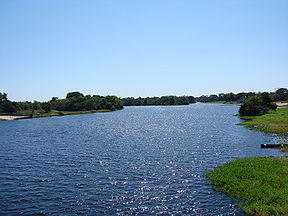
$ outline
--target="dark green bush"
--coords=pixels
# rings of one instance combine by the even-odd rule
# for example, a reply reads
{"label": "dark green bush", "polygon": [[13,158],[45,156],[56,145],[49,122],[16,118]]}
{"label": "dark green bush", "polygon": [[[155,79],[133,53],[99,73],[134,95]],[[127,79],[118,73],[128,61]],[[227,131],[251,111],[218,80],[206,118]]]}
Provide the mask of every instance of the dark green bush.
{"label": "dark green bush", "polygon": [[262,115],[266,113],[270,110],[274,110],[278,107],[277,106],[276,104],[272,102],[272,99],[269,93],[265,92],[263,93],[262,93],[258,96],[254,96],[247,99],[240,107],[239,112],[240,116],[255,116]]}

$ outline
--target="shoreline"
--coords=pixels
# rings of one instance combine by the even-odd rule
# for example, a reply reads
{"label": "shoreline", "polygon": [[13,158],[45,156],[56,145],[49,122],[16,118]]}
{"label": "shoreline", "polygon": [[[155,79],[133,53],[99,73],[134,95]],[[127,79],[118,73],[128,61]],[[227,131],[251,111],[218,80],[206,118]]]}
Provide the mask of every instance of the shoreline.
{"label": "shoreline", "polygon": [[288,103],[286,102],[276,102],[276,105],[279,107],[284,107],[288,106]]}
{"label": "shoreline", "polygon": [[258,131],[275,134],[282,136],[288,136],[288,107],[283,107],[279,108],[274,111],[270,111],[266,114],[259,116],[240,116],[240,119],[242,119],[246,121],[236,124],[239,125],[246,126],[247,128]]}
{"label": "shoreline", "polygon": [[22,119],[32,118],[29,116],[20,116],[6,115],[0,115],[0,122],[1,120],[4,121],[8,121]]}
{"label": "shoreline", "polygon": [[258,157],[244,158],[233,160],[215,168],[207,173],[207,178],[214,189],[228,195],[235,200],[240,201],[239,206],[243,211],[249,215],[261,216],[274,215],[288,215],[288,206],[286,205],[288,201],[285,191],[288,191],[288,179],[287,175],[288,161],[288,156],[281,156],[279,157]]}
{"label": "shoreline", "polygon": [[102,109],[100,110],[80,111],[55,111],[47,113],[37,113],[32,116],[27,116],[15,115],[0,115],[0,121],[9,121],[25,119],[34,118],[51,117],[57,117],[69,115],[89,114],[94,113],[107,112],[111,112],[115,110]]}
{"label": "shoreline", "polygon": [[[239,208],[249,215],[288,215],[288,208],[286,204],[288,201],[285,191],[288,190],[287,176],[288,160],[288,156],[279,156],[277,157],[255,157],[241,158],[228,162],[213,169],[207,172],[207,177],[214,190],[216,190],[228,195],[239,203]],[[250,129],[286,137],[288,134],[288,110],[287,103],[279,102],[276,105],[280,108],[261,116],[255,116],[239,117],[247,121],[237,124],[238,125],[243,125]],[[288,152],[287,148],[277,148],[282,152]]]}

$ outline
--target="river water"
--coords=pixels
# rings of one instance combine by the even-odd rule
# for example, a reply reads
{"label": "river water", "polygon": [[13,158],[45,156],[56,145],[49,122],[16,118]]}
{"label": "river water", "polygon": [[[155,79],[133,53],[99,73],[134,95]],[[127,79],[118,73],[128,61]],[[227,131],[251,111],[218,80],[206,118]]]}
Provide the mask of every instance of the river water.
{"label": "river water", "polygon": [[232,115],[237,113],[239,107],[235,105],[207,104],[196,103],[188,106],[175,106],[127,107],[123,110],[114,112],[90,114],[0,122],[0,215],[136,215],[245,215],[229,197],[213,190],[207,181],[205,173],[219,165],[239,157],[264,156],[268,155],[275,156],[282,155],[277,150],[269,149],[260,149],[260,143],[275,143],[278,138],[264,133],[252,131],[244,127],[235,125],[242,121],[237,117]]}

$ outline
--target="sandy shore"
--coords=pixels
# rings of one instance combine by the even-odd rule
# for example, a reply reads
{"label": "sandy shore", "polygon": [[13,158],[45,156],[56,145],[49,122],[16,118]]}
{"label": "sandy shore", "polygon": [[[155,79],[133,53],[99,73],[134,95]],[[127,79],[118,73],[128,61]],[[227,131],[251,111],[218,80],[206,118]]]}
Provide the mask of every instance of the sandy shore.
{"label": "sandy shore", "polygon": [[5,120],[14,120],[26,118],[29,118],[29,116],[9,116],[5,115],[7,116],[0,116],[0,119]]}
{"label": "sandy shore", "polygon": [[284,106],[288,106],[288,103],[280,102],[276,102],[276,103],[278,107],[281,106],[279,107]]}

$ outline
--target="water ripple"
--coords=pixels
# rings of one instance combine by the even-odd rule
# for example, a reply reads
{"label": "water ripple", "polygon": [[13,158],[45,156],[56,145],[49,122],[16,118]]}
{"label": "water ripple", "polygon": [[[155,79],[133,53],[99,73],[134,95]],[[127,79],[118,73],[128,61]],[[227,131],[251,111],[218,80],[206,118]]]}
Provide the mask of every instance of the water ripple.
{"label": "water ripple", "polygon": [[203,104],[194,104],[189,106],[161,107],[128,107],[121,111],[108,113],[68,116],[40,119],[30,119],[8,122],[1,122],[0,127],[0,203],[0,215],[244,215],[238,208],[236,204],[226,196],[213,190],[207,182],[205,175],[207,171],[221,164],[239,157],[261,156],[268,155],[280,155],[276,150],[260,149],[259,144],[267,142],[274,142],[278,138],[259,132],[254,132],[236,125],[240,120],[232,115],[237,112],[238,106],[227,106]]}

